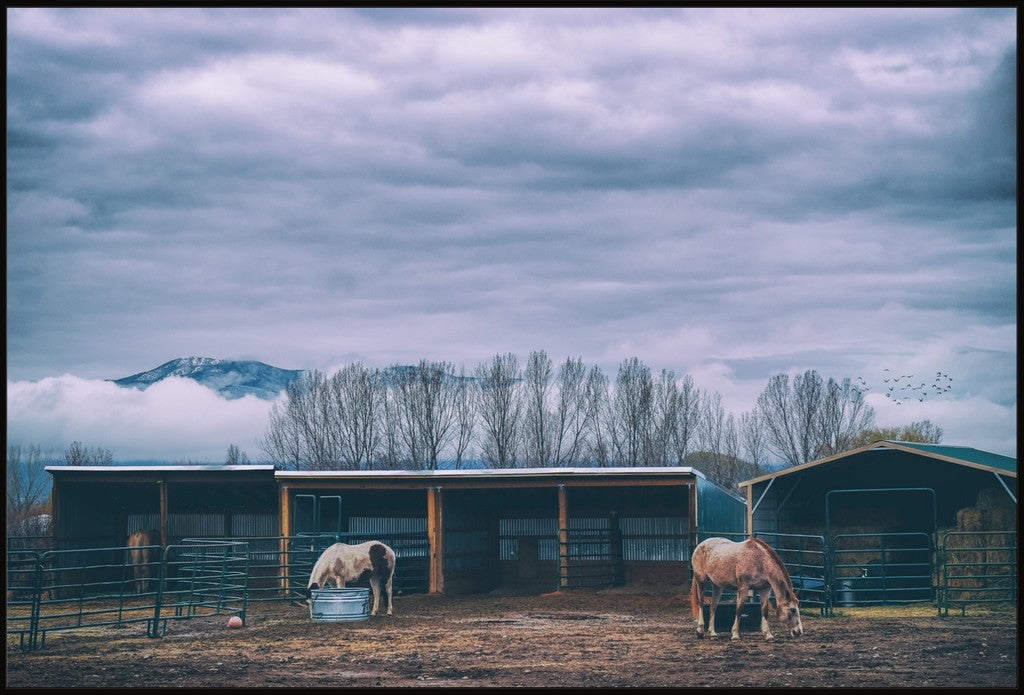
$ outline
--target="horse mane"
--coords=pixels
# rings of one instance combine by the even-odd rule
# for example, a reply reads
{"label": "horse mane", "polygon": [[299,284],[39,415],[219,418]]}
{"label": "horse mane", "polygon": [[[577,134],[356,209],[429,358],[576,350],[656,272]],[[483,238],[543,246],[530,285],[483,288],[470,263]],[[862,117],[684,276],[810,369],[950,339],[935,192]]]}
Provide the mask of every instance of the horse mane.
{"label": "horse mane", "polygon": [[791,578],[784,562],[778,554],[777,551],[764,541],[756,537],[751,537],[749,541],[764,549],[776,565],[782,578],[784,587],[791,596],[786,598],[795,598],[795,592]]}

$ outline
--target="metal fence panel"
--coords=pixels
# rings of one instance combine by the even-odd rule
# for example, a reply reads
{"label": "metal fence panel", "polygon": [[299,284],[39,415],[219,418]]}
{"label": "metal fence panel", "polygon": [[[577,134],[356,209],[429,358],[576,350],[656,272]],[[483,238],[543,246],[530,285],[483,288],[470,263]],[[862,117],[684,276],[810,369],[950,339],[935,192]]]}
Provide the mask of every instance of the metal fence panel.
{"label": "metal fence panel", "polygon": [[983,532],[950,531],[942,535],[940,545],[941,571],[939,609],[940,615],[948,615],[950,606],[959,605],[963,615],[969,604],[996,603],[1007,603],[1016,607],[1018,578],[1017,561],[1017,533],[1012,531],[996,532]]}

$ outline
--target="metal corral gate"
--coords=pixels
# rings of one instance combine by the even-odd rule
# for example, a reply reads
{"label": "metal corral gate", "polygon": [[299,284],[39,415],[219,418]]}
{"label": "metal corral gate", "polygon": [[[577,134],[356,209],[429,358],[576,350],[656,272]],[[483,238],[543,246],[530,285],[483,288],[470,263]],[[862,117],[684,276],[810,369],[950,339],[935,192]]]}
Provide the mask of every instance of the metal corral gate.
{"label": "metal corral gate", "polygon": [[627,562],[689,562],[689,534],[685,517],[640,517],[611,515],[605,517],[569,517],[569,528],[560,532],[559,550],[561,573],[559,586],[573,588],[601,588],[625,585]]}
{"label": "metal corral gate", "polygon": [[[937,508],[935,491],[930,488],[862,488],[831,490],[825,494],[826,537],[830,539],[828,576],[831,589],[831,604],[836,606],[883,605],[930,601],[935,600],[935,550],[933,542],[937,532]],[[837,495],[866,494],[916,493],[926,495],[931,507],[927,529],[911,532],[842,533],[832,535],[832,498]]]}
{"label": "metal corral gate", "polygon": [[1017,562],[1017,532],[950,532],[942,535],[939,551],[942,570],[939,588],[939,615],[948,615],[950,606],[959,605],[963,615],[968,604],[985,603],[1007,603],[1017,606],[1018,577]]}
{"label": "metal corral gate", "polygon": [[149,637],[158,637],[166,632],[167,621],[228,613],[245,619],[247,605],[248,545],[241,542],[186,541],[163,549],[158,546],[148,546],[155,553],[152,561],[146,566],[154,580],[148,590],[139,591],[128,561],[126,546],[38,552],[32,551],[8,551],[8,591],[7,634],[17,634],[22,650],[42,648],[48,632],[131,624],[143,624]]}
{"label": "metal corral gate", "polygon": [[560,535],[565,541],[559,543],[560,565],[561,571],[560,586],[571,588],[592,588],[620,586],[624,583],[624,572],[622,552],[622,534],[617,526],[613,528],[581,528],[569,529]]}

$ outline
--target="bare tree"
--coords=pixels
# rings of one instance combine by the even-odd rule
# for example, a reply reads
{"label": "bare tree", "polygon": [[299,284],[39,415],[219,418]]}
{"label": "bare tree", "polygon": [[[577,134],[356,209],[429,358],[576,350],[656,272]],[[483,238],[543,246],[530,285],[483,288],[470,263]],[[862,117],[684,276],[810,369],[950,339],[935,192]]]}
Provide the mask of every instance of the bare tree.
{"label": "bare tree", "polygon": [[300,469],[304,462],[303,452],[305,448],[302,431],[297,418],[290,416],[289,412],[294,401],[294,395],[303,387],[298,383],[302,380],[295,380],[286,386],[286,401],[276,401],[272,406],[268,417],[269,423],[261,443],[262,450],[275,465],[287,469]]}
{"label": "bare tree", "polygon": [[346,366],[334,374],[330,381],[330,393],[334,403],[332,408],[337,430],[337,444],[340,467],[347,470],[366,470],[374,467],[382,441],[381,428],[383,403],[385,396],[381,374],[376,370],[371,370],[357,362]]}
{"label": "bare tree", "polygon": [[613,454],[619,466],[634,467],[647,465],[647,447],[650,431],[653,425],[653,381],[649,368],[635,356],[620,363],[618,371],[611,403],[610,431]]}
{"label": "bare tree", "polygon": [[606,467],[613,464],[612,426],[612,413],[608,378],[599,367],[595,365],[588,371],[585,389],[585,394],[591,424],[589,441],[590,445],[589,463],[599,467]]}
{"label": "bare tree", "polygon": [[476,414],[475,393],[472,387],[472,379],[465,374],[465,369],[461,367],[454,386],[455,415],[456,423],[453,441],[453,460],[455,468],[461,469],[473,438]]}
{"label": "bare tree", "polygon": [[588,434],[592,429],[596,413],[592,400],[588,398],[587,379],[587,371],[581,358],[568,357],[559,369],[557,379],[557,402],[553,421],[554,439],[552,447],[552,464],[558,467],[569,467],[581,464],[585,456]]}
{"label": "bare tree", "polygon": [[676,465],[683,465],[692,447],[697,440],[702,410],[701,392],[694,385],[692,376],[686,374],[677,388],[676,420],[673,427],[671,443],[675,455]]}
{"label": "bare tree", "polygon": [[285,466],[303,470],[332,470],[336,468],[340,459],[335,409],[327,377],[321,372],[312,369],[289,383],[285,390],[285,402],[274,404],[271,409],[268,430],[264,437],[263,447],[270,459]]}
{"label": "bare tree", "polygon": [[667,466],[674,462],[673,443],[676,439],[676,429],[678,422],[678,411],[680,399],[674,372],[663,369],[653,383],[650,424],[646,434],[645,451],[645,463],[649,466]]}
{"label": "bare tree", "polygon": [[399,431],[406,448],[408,459],[414,469],[438,470],[443,454],[459,432],[458,425],[458,387],[452,364],[445,362],[430,362],[422,359],[416,368],[400,370],[394,384],[398,395],[398,416]]}
{"label": "bare tree", "polygon": [[808,461],[811,452],[810,441],[813,430],[801,427],[802,423],[788,375],[780,374],[771,378],[757,400],[757,406],[760,419],[765,426],[768,437],[768,447],[774,454],[793,466]]}
{"label": "bare tree", "polygon": [[825,392],[817,419],[817,442],[816,457],[823,457],[849,450],[860,432],[871,427],[874,421],[874,410],[865,402],[863,392],[852,386],[850,378],[845,378],[840,383],[830,378],[825,385]]}
{"label": "bare tree", "polygon": [[50,482],[44,467],[55,462],[52,455],[44,455],[38,445],[32,445],[23,449],[21,445],[9,445],[7,451],[7,527],[9,536],[14,529],[23,528],[27,519],[45,512],[50,490]]}
{"label": "bare tree", "polygon": [[518,464],[521,441],[522,407],[522,378],[516,356],[511,353],[495,355],[490,364],[482,363],[476,369],[477,400],[482,430],[481,456],[491,468],[515,468]]}
{"label": "bare tree", "polygon": [[83,446],[81,442],[76,440],[71,443],[66,450],[64,455],[65,465],[72,466],[90,466],[111,465],[113,461],[112,451],[98,447],[92,448]]}
{"label": "bare tree", "polygon": [[524,462],[527,467],[546,467],[553,457],[553,434],[552,415],[549,409],[549,401],[551,397],[553,368],[552,362],[544,350],[538,350],[530,354],[523,372],[524,386]]}
{"label": "bare tree", "polygon": [[764,468],[767,462],[767,451],[765,431],[761,424],[760,417],[756,408],[751,411],[741,414],[739,425],[739,435],[742,451],[750,465],[756,470],[760,470]]}
{"label": "bare tree", "polygon": [[380,467],[386,470],[400,470],[408,467],[403,452],[402,439],[400,434],[401,408],[401,398],[393,384],[387,382],[385,390],[385,394],[381,414],[383,419],[382,426],[382,441]]}
{"label": "bare tree", "polygon": [[826,383],[816,371],[809,370],[794,377],[791,385],[788,375],[782,374],[772,377],[757,401],[758,416],[765,429],[768,447],[771,452],[791,465],[799,465],[819,456],[835,453],[848,449],[857,438],[859,432],[873,423],[874,411],[864,402],[862,392],[851,386],[848,378],[839,383],[831,379]]}
{"label": "bare tree", "polygon": [[724,447],[726,428],[726,415],[720,394],[716,392],[712,395],[703,394],[701,398],[702,406],[702,413],[698,427],[700,445],[702,470],[708,477],[719,482],[728,479]]}
{"label": "bare tree", "polygon": [[234,444],[229,444],[225,462],[226,465],[244,465],[250,463],[249,458],[246,453],[240,450],[239,447]]}

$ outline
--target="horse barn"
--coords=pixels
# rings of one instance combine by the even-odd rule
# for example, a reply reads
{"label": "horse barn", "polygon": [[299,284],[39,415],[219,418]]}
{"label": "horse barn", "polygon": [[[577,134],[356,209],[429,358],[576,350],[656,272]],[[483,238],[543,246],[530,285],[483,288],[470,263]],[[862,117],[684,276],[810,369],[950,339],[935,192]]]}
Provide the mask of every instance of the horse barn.
{"label": "horse barn", "polygon": [[1016,459],[967,447],[880,440],[869,445],[739,483],[747,502],[747,529],[778,548],[804,594],[828,607],[933,600],[943,607],[985,601],[1016,602],[1017,496]]}
{"label": "horse barn", "polygon": [[396,471],[285,471],[269,465],[203,466],[167,466],[47,467],[53,478],[54,542],[59,549],[122,547],[130,531],[141,528],[159,529],[161,547],[193,539],[237,540],[248,543],[250,594],[279,594],[283,581],[300,593],[313,562],[325,546],[338,540],[351,543],[374,539],[390,544],[398,556],[395,592],[477,593],[499,589],[513,593],[542,593],[562,588],[689,582],[689,553],[701,536],[744,533],[745,507],[742,498],[721,488],[691,467]]}

